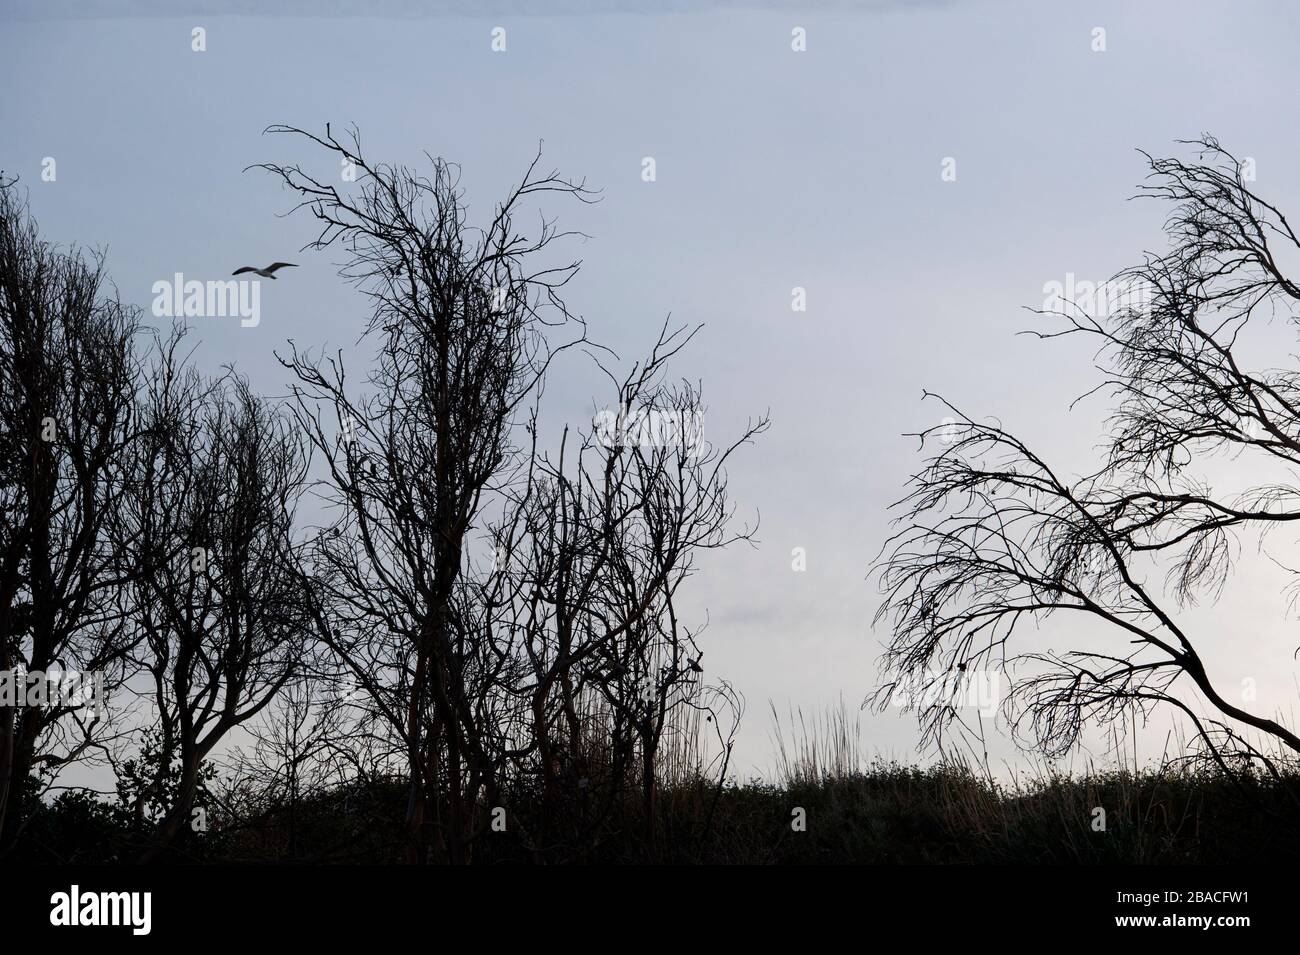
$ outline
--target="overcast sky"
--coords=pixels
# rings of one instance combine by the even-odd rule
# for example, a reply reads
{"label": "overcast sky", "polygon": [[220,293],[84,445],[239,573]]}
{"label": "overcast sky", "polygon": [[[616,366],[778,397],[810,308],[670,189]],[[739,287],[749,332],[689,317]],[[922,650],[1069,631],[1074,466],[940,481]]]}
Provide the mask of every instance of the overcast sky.
{"label": "overcast sky", "polygon": [[[366,317],[363,302],[336,275],[337,256],[298,252],[311,233],[308,218],[279,218],[291,197],[249,163],[318,160],[303,144],[260,134],[269,123],[358,125],[369,156],[417,164],[424,150],[462,163],[471,211],[481,213],[517,179],[541,139],[547,164],[604,191],[600,204],[545,207],[591,239],[571,247],[584,263],[569,298],[598,338],[629,357],[649,344],[665,315],[706,326],[678,370],[705,383],[707,437],[723,440],[754,414],[770,411],[773,428],[733,466],[731,486],[742,516],[761,512],[760,545],[706,560],[685,596],[697,623],[708,617],[704,662],[710,675],[731,680],[749,702],[736,766],[744,776],[770,766],[767,706],[817,708],[842,697],[855,707],[876,684],[880,634],[869,626],[880,598],[866,575],[916,455],[912,433],[943,417],[921,390],[940,391],[973,415],[993,415],[1071,472],[1088,468],[1104,405],[1067,406],[1096,382],[1087,349],[1014,335],[1034,325],[1046,282],[1103,279],[1162,244],[1162,207],[1128,201],[1145,170],[1139,147],[1161,155],[1205,131],[1256,163],[1259,191],[1286,210],[1300,210],[1300,126],[1293,122],[1298,9],[1281,3],[671,4],[672,13],[636,14],[630,2],[552,4],[550,17],[523,3],[166,4],[193,13],[158,17],[160,5],[19,1],[0,7],[0,168],[22,177],[46,237],[107,249],[109,269],[124,298],[148,307],[156,280],[222,278],[239,266],[296,260],[302,267],[262,285],[261,324],[209,318],[198,327],[206,365],[234,362],[266,393],[282,394],[287,380],[271,354],[286,341],[351,349]],[[1268,568],[1259,568],[1195,617],[1223,682],[1256,677],[1264,710],[1296,697],[1295,626]],[[587,419],[601,392],[578,364],[558,368],[548,393],[555,421]],[[908,716],[863,714],[864,748],[910,759],[918,736]],[[285,15],[223,15],[217,10],[266,7]],[[1164,724],[1144,736],[1143,752],[1160,749]],[[791,311],[793,287],[806,288],[807,312]],[[791,570],[793,547],[807,549],[807,571]],[[491,50],[492,28],[506,29],[506,52]],[[793,28],[806,29],[806,52],[791,50]],[[656,159],[656,182],[641,179],[645,156]],[[193,28],[206,30],[206,51],[191,50]],[[40,178],[46,156],[57,161],[55,182]],[[1271,347],[1291,347],[1293,334],[1283,327]],[[947,157],[955,160],[955,182],[940,176]],[[1105,52],[1094,52],[1096,27],[1105,29]],[[361,6],[389,17],[347,15]],[[337,7],[338,16],[294,16]]]}

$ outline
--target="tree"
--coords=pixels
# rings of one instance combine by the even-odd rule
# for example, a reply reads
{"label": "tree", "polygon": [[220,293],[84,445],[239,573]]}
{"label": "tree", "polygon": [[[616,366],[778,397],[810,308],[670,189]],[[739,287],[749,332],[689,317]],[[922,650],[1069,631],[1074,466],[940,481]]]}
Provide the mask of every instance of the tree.
{"label": "tree", "polygon": [[137,662],[150,681],[149,708],[157,723],[156,775],[151,786],[139,787],[140,803],[170,793],[145,858],[154,859],[189,825],[205,762],[231,731],[257,715],[294,676],[312,623],[305,583],[297,572],[293,526],[297,502],[303,490],[308,458],[305,441],[290,417],[253,393],[246,381],[232,374],[208,382],[180,358],[180,334],[163,344],[142,401],[143,438],[136,443],[118,532],[121,550],[139,571],[130,600],[133,621],[141,635]]}
{"label": "tree", "polygon": [[[293,166],[263,165],[294,191],[323,227],[312,248],[344,247],[349,257],[342,273],[363,288],[374,306],[363,338],[377,341],[378,356],[360,394],[347,382],[342,355],[319,361],[294,349],[282,362],[294,373],[294,411],[329,473],[318,489],[332,517],[314,538],[303,573],[313,581],[318,636],[370,700],[355,726],[372,742],[381,723],[401,748],[410,785],[408,860],[465,862],[509,790],[521,794],[535,778],[552,809],[577,785],[585,744],[614,732],[615,771],[601,799],[613,805],[637,740],[646,807],[653,819],[656,752],[669,712],[686,703],[688,685],[698,683],[700,650],[674,613],[674,592],[692,571],[692,554],[749,536],[731,532],[724,465],[734,450],[767,427],[755,422],[736,443],[719,447],[633,440],[599,444],[595,429],[577,435],[576,456],[566,429],[556,459],[539,450],[538,407],[546,374],[558,354],[585,343],[591,356],[613,354],[587,342],[585,323],[570,314],[560,295],[579,263],[557,265],[550,248],[563,234],[545,217],[531,237],[515,224],[524,206],[545,194],[591,201],[584,184],[539,172],[537,157],[482,230],[470,227],[455,167],[431,157],[431,179],[407,168],[368,163],[355,132],[347,143],[284,127],[271,129],[304,137],[357,169],[355,190],[346,194]],[[697,387],[664,387],[666,364],[692,336],[665,328],[649,358],[615,386],[617,408],[691,422],[703,415]],[[489,568],[471,559],[477,543],[493,552]],[[550,834],[524,841],[544,854]],[[616,665],[626,674],[611,682],[605,668]]]}
{"label": "tree", "polygon": [[[549,341],[557,326],[575,323],[558,294],[579,265],[534,264],[561,234],[545,218],[531,239],[517,232],[516,217],[525,204],[548,192],[587,201],[592,197],[582,184],[538,172],[539,155],[481,231],[469,226],[456,167],[431,157],[432,179],[407,168],[368,163],[355,132],[345,145],[327,127],[323,138],[285,126],[269,130],[303,137],[358,169],[355,190],[346,194],[295,166],[262,165],[298,195],[323,226],[311,248],[344,247],[349,257],[343,274],[363,288],[373,305],[364,337],[379,340],[378,366],[365,379],[372,392],[360,398],[348,392],[342,356],[321,364],[294,350],[283,362],[295,375],[296,414],[330,471],[323,493],[339,515],[313,548],[311,574],[324,585],[319,631],[375,702],[403,743],[412,787],[408,818],[412,862],[427,858],[430,827],[453,862],[467,862],[478,795],[494,802],[498,769],[484,742],[476,707],[495,678],[491,650],[457,629],[452,606],[467,538],[490,482],[504,479],[517,464],[511,433],[515,413],[537,390],[556,351],[581,341],[585,332],[556,349]],[[325,427],[320,406],[331,408],[337,427]]]}
{"label": "tree", "polygon": [[[556,458],[534,450],[527,478],[491,536],[493,568],[480,579],[473,604],[483,610],[482,629],[513,637],[505,652],[523,664],[516,691],[525,704],[525,743],[512,752],[522,771],[542,779],[546,826],[562,819],[577,828],[574,838],[594,843],[629,778],[639,781],[648,840],[655,838],[658,747],[680,712],[703,711],[715,718],[714,703],[728,698],[727,687],[705,688],[698,635],[679,616],[676,595],[701,553],[753,538],[751,527],[734,528],[725,467],[735,451],[767,429],[766,418],[751,422],[737,439],[719,448],[703,438],[704,409],[698,385],[664,381],[670,363],[700,329],[670,329],[666,322],[650,354],[621,378],[598,362],[614,388],[613,399],[587,431],[565,432]],[[579,807],[594,801],[602,807],[585,819]],[[557,833],[548,830],[544,841],[554,843]]]}
{"label": "tree", "polygon": [[[121,302],[107,285],[101,256],[61,250],[42,240],[26,205],[11,185],[0,188],[0,671],[22,670],[43,681],[53,667],[99,674],[106,692],[123,683],[134,638],[119,597],[123,585],[136,573],[109,539],[109,524],[121,501],[125,458],[136,436],[136,396],[139,368],[133,348],[139,312]],[[57,694],[42,704],[0,710],[0,848],[12,843],[22,822],[12,810],[15,798],[39,771],[48,779],[69,763],[102,755],[109,723],[99,706],[86,707]]]}
{"label": "tree", "polygon": [[[1208,671],[1198,648],[1228,635],[1202,634],[1181,610],[1199,596],[1215,596],[1230,575],[1241,535],[1266,532],[1300,518],[1300,492],[1287,468],[1300,462],[1300,371],[1251,368],[1245,356],[1248,331],[1276,311],[1293,316],[1300,288],[1280,264],[1300,243],[1282,213],[1250,189],[1235,158],[1206,136],[1195,162],[1147,157],[1151,172],[1140,194],[1173,204],[1165,227],[1171,247],[1116,277],[1129,300],[1111,314],[1098,318],[1072,302],[1052,311],[1064,326],[1038,337],[1083,336],[1098,345],[1103,392],[1114,400],[1104,458],[1094,473],[1070,480],[1003,427],[970,419],[945,401],[957,421],[921,434],[922,442],[944,441],[910,483],[897,531],[876,567],[887,597],[876,619],[889,622],[888,680],[875,698],[883,706],[901,687],[932,691],[919,708],[928,739],[935,742],[959,717],[953,700],[954,675],[994,667],[1012,678],[1005,708],[1018,735],[1057,755],[1076,745],[1085,726],[1145,716],[1155,707],[1171,707],[1189,719],[1206,756],[1225,768],[1258,763],[1275,772],[1277,760],[1260,743],[1293,760],[1300,752],[1296,730],[1236,703]],[[1077,614],[1095,622],[1111,645],[1057,654],[1026,650],[1027,629]],[[1213,490],[1206,476],[1212,454],[1237,455],[1252,478],[1275,469],[1281,478],[1234,494]],[[1166,570],[1165,585],[1148,579],[1158,569]]]}

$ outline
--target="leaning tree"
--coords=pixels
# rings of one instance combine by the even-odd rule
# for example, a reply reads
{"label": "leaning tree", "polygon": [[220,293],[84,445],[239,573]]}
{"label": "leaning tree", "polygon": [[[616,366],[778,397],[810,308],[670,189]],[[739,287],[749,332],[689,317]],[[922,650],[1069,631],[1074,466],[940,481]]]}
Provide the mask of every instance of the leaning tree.
{"label": "leaning tree", "polygon": [[[960,676],[988,667],[1011,679],[1003,706],[1017,737],[1057,756],[1077,745],[1086,727],[1145,717],[1157,707],[1170,707],[1190,720],[1202,755],[1227,768],[1259,764],[1276,773],[1281,759],[1300,757],[1300,734],[1269,714],[1257,712],[1211,673],[1203,655],[1208,646],[1241,636],[1214,632],[1183,611],[1199,596],[1216,596],[1233,570],[1244,535],[1260,535],[1300,518],[1300,492],[1291,469],[1300,462],[1300,370],[1256,367],[1246,357],[1248,333],[1277,313],[1294,320],[1300,287],[1284,270],[1284,259],[1300,250],[1300,240],[1280,210],[1253,192],[1237,160],[1208,136],[1192,161],[1147,157],[1151,171],[1139,194],[1170,203],[1167,250],[1118,275],[1114,283],[1128,292],[1124,306],[1099,317],[1070,302],[1050,311],[1060,327],[1033,333],[1042,338],[1082,336],[1097,345],[1102,392],[1113,400],[1102,460],[1084,477],[1068,476],[999,424],[973,419],[945,401],[951,419],[921,434],[922,446],[933,448],[900,504],[899,530],[887,543],[876,568],[886,596],[877,617],[891,630],[885,656],[888,678],[874,699],[883,706],[906,687],[930,743],[961,725]],[[1089,645],[1061,653],[1034,648],[1034,635],[1070,616],[1090,620]],[[1226,455],[1255,483],[1244,491],[1216,490],[1210,476]]]}

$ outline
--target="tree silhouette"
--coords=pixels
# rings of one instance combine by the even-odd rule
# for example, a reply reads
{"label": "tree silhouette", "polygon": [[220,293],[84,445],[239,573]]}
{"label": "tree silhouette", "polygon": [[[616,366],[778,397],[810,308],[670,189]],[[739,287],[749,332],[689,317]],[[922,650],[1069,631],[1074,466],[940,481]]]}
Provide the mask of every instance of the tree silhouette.
{"label": "tree silhouette", "polygon": [[[42,676],[54,668],[100,673],[107,691],[122,682],[135,633],[127,624],[121,597],[123,586],[135,573],[111,542],[109,523],[121,500],[126,453],[136,435],[136,390],[140,371],[133,350],[139,311],[120,302],[109,288],[100,257],[56,248],[43,239],[13,184],[0,186],[0,671],[19,669]],[[17,795],[44,770],[47,777],[74,761],[103,757],[109,723],[99,710],[56,696],[48,704],[0,708],[0,849],[11,844],[23,822],[12,810]]]}
{"label": "tree silhouette", "polygon": [[524,746],[514,750],[524,769],[541,778],[549,817],[574,822],[584,817],[578,806],[594,802],[599,808],[570,836],[592,838],[631,778],[639,781],[647,837],[655,838],[658,747],[680,711],[717,715],[714,704],[736,705],[728,687],[706,687],[697,636],[678,616],[676,591],[692,573],[697,554],[752,538],[751,528],[733,528],[725,467],[734,452],[767,429],[766,418],[751,422],[731,444],[717,448],[698,433],[704,410],[697,385],[665,383],[665,370],[698,330],[670,329],[666,322],[651,353],[621,378],[605,368],[614,389],[609,411],[589,432],[565,433],[556,458],[534,451],[527,478],[492,534],[494,566],[477,580],[474,605],[481,608],[480,628],[513,636],[512,655],[528,663],[517,692],[526,703]]}
{"label": "tree silhouette", "polygon": [[[291,342],[280,362],[294,376],[287,401],[262,399],[231,367],[209,378],[193,364],[185,328],[144,329],[136,312],[105,293],[101,262],[48,247],[10,188],[0,189],[0,532],[0,664],[33,670],[75,665],[105,674],[123,725],[114,737],[96,716],[62,705],[4,709],[0,723],[0,821],[14,791],[39,816],[33,783],[94,755],[117,770],[119,806],[107,813],[127,830],[114,851],[152,862],[198,855],[216,844],[190,836],[193,810],[218,802],[227,832],[285,824],[282,857],[299,858],[300,807],[341,795],[383,805],[399,778],[406,787],[405,858],[470,863],[480,836],[508,820],[517,846],[540,861],[590,857],[611,833],[640,830],[652,851],[658,839],[662,780],[712,781],[714,807],[725,780],[742,699],[725,681],[706,682],[699,628],[682,618],[678,595],[701,553],[751,539],[728,495],[727,463],[768,425],[759,417],[726,443],[704,439],[701,385],[670,378],[672,363],[700,329],[663,324],[647,355],[624,370],[614,352],[594,343],[560,296],[580,264],[557,262],[551,246],[566,235],[543,215],[531,236],[519,224],[523,211],[544,195],[593,201],[584,184],[539,171],[539,155],[481,229],[470,226],[456,167],[431,157],[431,174],[366,161],[355,133],[344,144],[326,128],[323,137],[279,126],[356,169],[355,186],[340,189],[293,166],[265,165],[322,225],[310,249],[343,248],[343,276],[361,287],[372,307],[359,340],[373,345],[373,362],[361,382],[348,380],[343,354],[316,356]],[[540,410],[547,373],[561,352],[572,351],[610,385],[605,407],[548,435]],[[377,844],[373,827],[343,824],[325,855],[343,857]],[[11,812],[4,839],[15,846],[24,821]],[[297,511],[309,492],[317,524],[306,526]]]}
{"label": "tree silhouette", "polygon": [[[1282,212],[1251,191],[1234,156],[1209,137],[1196,141],[1198,160],[1154,159],[1141,194],[1173,204],[1165,227],[1171,248],[1116,277],[1132,300],[1101,318],[1072,303],[1050,311],[1064,326],[1037,337],[1083,336],[1096,344],[1104,381],[1096,388],[1114,401],[1104,458],[1095,472],[1069,479],[1002,426],[973,420],[945,401],[956,421],[922,433],[922,444],[943,442],[910,482],[899,523],[876,568],[887,596],[877,616],[891,627],[885,660],[890,677],[874,698],[883,706],[905,685],[934,691],[918,705],[928,740],[936,741],[959,720],[953,675],[995,667],[1013,680],[1005,707],[1018,736],[1056,755],[1076,745],[1085,726],[1144,716],[1156,706],[1170,706],[1190,719],[1205,756],[1223,765],[1258,763],[1275,772],[1277,759],[1261,748],[1261,738],[1293,759],[1300,749],[1295,730],[1235,703],[1209,673],[1198,648],[1239,635],[1201,633],[1180,611],[1198,596],[1216,596],[1230,574],[1241,534],[1267,531],[1300,518],[1300,491],[1287,468],[1300,462],[1300,371],[1250,368],[1242,341],[1249,326],[1279,313],[1293,317],[1300,290],[1279,264],[1300,245]],[[1101,625],[1090,633],[1109,645],[1054,654],[1025,648],[1032,629],[1075,614]],[[1273,466],[1282,478],[1233,494],[1214,491],[1204,474],[1212,454],[1239,455],[1244,472],[1256,478]],[[1154,570],[1165,570],[1165,584],[1149,579]]]}
{"label": "tree silhouette", "polygon": [[[348,257],[341,273],[362,288],[373,307],[362,339],[377,343],[377,364],[358,389],[347,381],[342,355],[318,360],[294,348],[282,361],[294,374],[294,411],[329,474],[317,489],[333,516],[312,542],[303,573],[312,580],[318,635],[369,701],[356,728],[367,740],[388,733],[401,750],[409,783],[407,859],[470,862],[472,845],[525,779],[540,778],[545,800],[561,799],[562,779],[576,786],[583,734],[605,735],[605,723],[583,724],[578,707],[596,704],[591,674],[608,656],[653,683],[638,716],[647,803],[653,805],[654,747],[696,650],[672,614],[672,593],[689,571],[691,552],[728,542],[725,459],[765,423],[722,451],[679,447],[599,449],[599,468],[592,434],[582,435],[575,466],[567,432],[555,463],[538,450],[537,408],[547,370],[559,353],[586,344],[592,357],[611,353],[587,342],[585,322],[571,314],[560,295],[579,263],[557,264],[550,247],[565,234],[543,216],[531,237],[516,224],[524,208],[543,195],[592,201],[584,184],[539,171],[539,155],[482,229],[470,226],[455,166],[431,157],[431,175],[366,160],[355,132],[343,143],[326,127],[323,137],[280,126],[270,131],[304,137],[357,171],[354,186],[339,188],[293,166],[266,164],[322,225],[311,249],[343,247]],[[641,399],[648,410],[699,415],[698,390],[666,391],[659,380],[668,361],[690,337],[666,327],[654,351],[617,393],[618,408]],[[495,555],[486,574],[470,569],[475,539]],[[627,727],[623,684],[614,711]],[[649,674],[663,659],[672,676]]]}
{"label": "tree silhouette", "polygon": [[119,529],[122,552],[138,571],[131,600],[132,619],[142,636],[135,656],[151,687],[148,701],[158,740],[157,778],[138,793],[141,801],[167,789],[175,764],[180,774],[145,858],[153,859],[189,825],[202,765],[232,730],[256,716],[295,675],[312,621],[304,581],[297,572],[292,535],[296,506],[303,489],[307,460],[305,441],[289,417],[253,393],[245,380],[231,374],[209,382],[180,359],[178,334],[162,345],[141,401],[142,439],[136,443]]}

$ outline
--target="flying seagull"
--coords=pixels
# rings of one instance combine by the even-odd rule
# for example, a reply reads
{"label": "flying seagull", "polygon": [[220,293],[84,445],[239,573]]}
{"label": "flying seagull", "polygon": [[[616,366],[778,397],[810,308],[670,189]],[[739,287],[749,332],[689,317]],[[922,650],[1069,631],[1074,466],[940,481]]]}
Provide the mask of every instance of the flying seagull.
{"label": "flying seagull", "polygon": [[275,272],[279,269],[285,267],[297,267],[295,263],[280,262],[276,262],[264,268],[242,267],[231,274],[238,275],[243,273],[252,272],[262,277],[270,279],[276,279]]}

